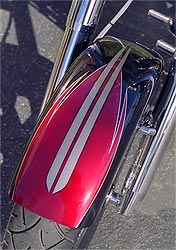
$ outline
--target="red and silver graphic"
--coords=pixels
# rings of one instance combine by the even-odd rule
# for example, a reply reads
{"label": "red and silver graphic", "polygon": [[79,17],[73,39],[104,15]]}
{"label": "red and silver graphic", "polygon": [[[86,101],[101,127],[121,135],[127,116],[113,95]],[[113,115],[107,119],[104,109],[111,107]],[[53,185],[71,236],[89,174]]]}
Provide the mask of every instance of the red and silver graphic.
{"label": "red and silver graphic", "polygon": [[[52,193],[55,193],[63,189],[68,182],[84,147],[95,123],[108,96],[112,88],[116,81],[121,69],[119,65],[107,81],[107,77],[110,72],[112,66],[110,67],[106,67],[103,72],[98,78],[93,87],[87,96],[82,105],[68,131],[52,165],[47,177],[47,185],[48,191],[51,191],[52,186],[57,177],[59,171],[62,165],[70,147],[88,111],[101,88],[106,79],[107,83],[104,88],[96,102],[84,125],[74,146],[67,159],[63,170],[56,184]],[[119,58],[119,53],[111,60],[111,65],[117,64],[117,58]],[[99,69],[98,72],[100,71],[103,69]],[[119,88],[121,87],[119,83]]]}
{"label": "red and silver graphic", "polygon": [[[126,87],[122,83],[122,68],[128,56],[130,49],[125,52],[126,48],[123,48],[108,64],[98,69],[74,88],[74,84],[63,92],[63,93],[51,108],[39,126],[25,154],[17,180],[13,195],[13,200],[32,211],[46,218],[71,227],[77,227],[93,202],[109,170],[119,143],[123,129],[126,115],[127,103],[127,96]],[[125,55],[119,60],[123,53]]]}

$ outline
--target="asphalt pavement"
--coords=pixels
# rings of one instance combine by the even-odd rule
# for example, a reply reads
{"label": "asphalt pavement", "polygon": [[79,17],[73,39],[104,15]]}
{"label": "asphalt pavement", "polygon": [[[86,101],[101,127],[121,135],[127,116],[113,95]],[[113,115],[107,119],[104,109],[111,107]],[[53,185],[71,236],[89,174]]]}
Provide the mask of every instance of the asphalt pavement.
{"label": "asphalt pavement", "polygon": [[[1,1],[0,14],[1,18],[0,27],[1,51],[1,106],[0,110],[1,122],[1,134],[2,138],[0,158],[1,166],[1,230],[2,236],[7,223],[12,204],[6,192],[8,182],[18,162],[32,130],[34,126],[39,112],[43,97],[62,37],[69,8],[71,1]],[[133,214],[130,218],[119,216],[115,207],[109,205],[90,245],[90,249],[168,249],[166,250],[176,249],[176,244],[175,225],[176,221],[175,212],[176,207],[175,200],[175,141],[173,135],[151,187],[144,201],[141,202]],[[175,16],[175,1],[135,1],[128,11],[112,29],[109,34],[115,36],[136,41],[143,44],[148,47],[154,47],[157,39],[164,39],[165,41],[174,43],[174,39],[171,34],[167,31],[166,26],[147,17],[147,13],[148,9],[154,9],[171,16]],[[121,1],[107,1],[103,14],[103,18],[98,28],[97,33],[116,12],[121,5]],[[166,65],[170,61],[166,56]]]}

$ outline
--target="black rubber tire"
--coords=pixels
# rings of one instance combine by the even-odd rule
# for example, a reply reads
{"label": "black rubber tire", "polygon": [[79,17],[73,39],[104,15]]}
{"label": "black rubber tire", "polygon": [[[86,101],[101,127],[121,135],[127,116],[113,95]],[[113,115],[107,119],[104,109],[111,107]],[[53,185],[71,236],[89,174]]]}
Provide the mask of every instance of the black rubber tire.
{"label": "black rubber tire", "polygon": [[93,225],[87,228],[79,228],[75,229],[63,226],[51,221],[44,218],[40,217],[24,208],[16,204],[15,204],[12,211],[7,227],[2,245],[2,249],[24,250],[31,249],[40,250],[38,249],[46,250],[53,249],[51,250],[62,249],[87,249],[87,248],[97,226],[100,216]]}

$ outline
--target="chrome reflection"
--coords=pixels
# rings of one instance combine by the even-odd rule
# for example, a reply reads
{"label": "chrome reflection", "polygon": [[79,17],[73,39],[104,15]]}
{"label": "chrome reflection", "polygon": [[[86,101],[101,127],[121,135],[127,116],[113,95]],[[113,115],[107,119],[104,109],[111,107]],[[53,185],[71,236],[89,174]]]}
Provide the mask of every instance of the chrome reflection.
{"label": "chrome reflection", "polygon": [[129,173],[123,188],[122,191],[123,196],[123,200],[122,205],[120,209],[120,213],[124,215],[131,215],[137,203],[142,200],[147,192],[150,185],[161,160],[166,147],[172,132],[173,132],[175,126],[176,112],[176,87],[173,86],[170,93],[167,106],[162,120],[160,125],[156,134],[153,138],[151,143],[149,149],[147,149],[147,155],[145,154],[145,150],[144,146],[150,138],[146,134],[144,137],[139,148],[141,150],[138,155],[138,157],[132,167]]}

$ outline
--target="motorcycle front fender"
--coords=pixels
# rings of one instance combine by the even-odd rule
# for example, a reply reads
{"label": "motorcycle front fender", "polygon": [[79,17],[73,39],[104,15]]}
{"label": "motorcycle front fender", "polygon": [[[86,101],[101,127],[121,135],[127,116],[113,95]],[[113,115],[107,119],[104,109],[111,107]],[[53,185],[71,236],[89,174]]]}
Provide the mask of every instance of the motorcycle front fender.
{"label": "motorcycle front fender", "polygon": [[[140,47],[137,49],[132,48],[127,50],[119,41],[113,38],[107,38],[100,43],[94,45],[90,48],[77,59],[77,69],[73,64],[68,75],[68,79],[72,79],[66,87],[58,96],[48,108],[36,129],[30,141],[23,157],[20,163],[20,167],[15,177],[10,191],[12,199],[17,203],[37,214],[55,222],[71,227],[78,227],[95,200],[107,176],[116,155],[117,149],[124,132],[129,126],[130,121],[135,126],[140,117],[134,114],[137,106],[139,112],[142,112],[145,106],[157,77],[157,71],[159,67],[159,62],[155,59],[151,60],[151,54],[145,51],[148,69],[140,74],[140,84],[137,70],[138,64],[137,58],[141,58],[141,54],[137,56],[136,52],[143,51]],[[110,56],[106,53],[102,53],[102,49],[107,49],[109,52],[109,47],[114,48],[114,54],[110,50]],[[132,116],[136,117],[134,122],[130,120]],[[128,83],[135,85],[133,89]],[[92,54],[95,48],[97,53]],[[150,57],[150,65],[147,58]],[[74,73],[77,72],[76,79]],[[135,71],[129,71],[129,68]],[[102,59],[104,54],[105,60]]]}
{"label": "motorcycle front fender", "polygon": [[107,94],[104,85],[104,91],[100,88],[97,92],[97,86],[93,86],[105,67],[101,67],[76,87],[74,83],[56,102],[49,111],[37,129],[31,141],[21,164],[20,171],[17,178],[12,199],[19,204],[40,215],[56,222],[72,227],[77,227],[83,217],[89,208],[101,186],[110,166],[120,139],[124,123],[126,111],[126,95],[122,99],[122,87],[121,72],[118,76],[112,88],[111,93]]}

